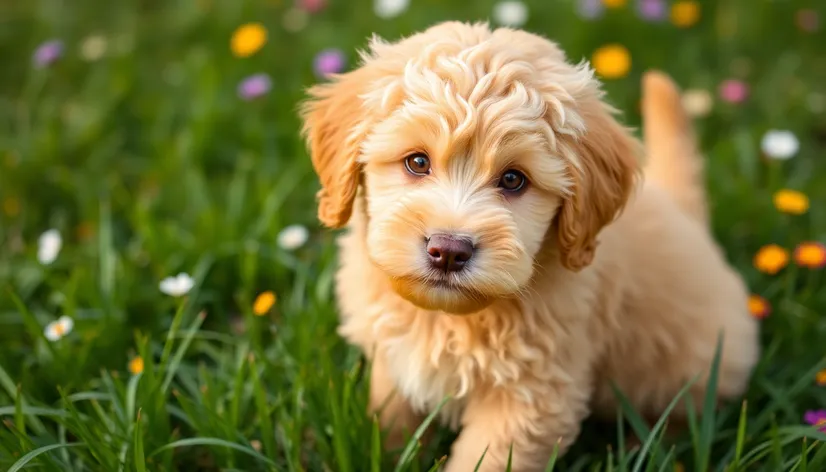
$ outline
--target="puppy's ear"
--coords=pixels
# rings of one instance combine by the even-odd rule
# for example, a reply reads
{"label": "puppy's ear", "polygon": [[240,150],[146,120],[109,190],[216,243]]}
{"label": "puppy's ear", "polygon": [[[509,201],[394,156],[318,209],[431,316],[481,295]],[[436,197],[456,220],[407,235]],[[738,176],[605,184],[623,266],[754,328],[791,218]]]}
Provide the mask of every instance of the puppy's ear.
{"label": "puppy's ear", "polygon": [[570,270],[578,271],[592,262],[597,244],[596,238],[601,229],[613,220],[623,208],[635,186],[639,173],[642,150],[639,141],[615,120],[610,109],[598,99],[580,109],[586,131],[575,145],[580,162],[579,169],[573,169],[574,185],[572,195],[563,203],[558,219],[558,241],[561,251],[563,265]]}
{"label": "puppy's ear", "polygon": [[336,76],[329,82],[313,86],[308,91],[309,98],[301,104],[300,114],[303,124],[303,135],[306,139],[314,169],[320,180],[322,189],[317,193],[318,204],[318,216],[321,223],[330,228],[339,228],[345,225],[350,218],[360,179],[360,167],[357,160],[366,128],[366,115],[360,96],[369,84],[367,74],[363,69],[356,70]]}

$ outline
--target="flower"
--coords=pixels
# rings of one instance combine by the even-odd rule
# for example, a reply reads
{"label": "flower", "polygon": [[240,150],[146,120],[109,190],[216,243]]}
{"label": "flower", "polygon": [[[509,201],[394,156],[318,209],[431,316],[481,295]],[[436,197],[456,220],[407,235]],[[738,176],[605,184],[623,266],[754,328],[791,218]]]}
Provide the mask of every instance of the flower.
{"label": "flower", "polygon": [[374,0],[374,13],[379,17],[385,19],[393,18],[403,13],[409,6],[410,0]]}
{"label": "flower", "polygon": [[585,19],[595,19],[601,16],[604,11],[604,6],[601,0],[577,0],[577,11],[580,16]]}
{"label": "flower", "polygon": [[107,48],[107,41],[103,36],[97,35],[92,35],[87,37],[82,41],[80,49],[80,54],[83,59],[90,62],[95,61],[104,56]]}
{"label": "flower", "polygon": [[164,278],[160,283],[159,287],[162,292],[167,295],[178,297],[185,295],[194,287],[194,281],[187,273],[179,273],[177,276]]}
{"label": "flower", "polygon": [[826,386],[826,369],[821,369],[816,375],[815,380],[817,385],[820,386]]}
{"label": "flower", "polygon": [[330,75],[339,73],[345,68],[345,57],[343,52],[338,49],[333,48],[323,50],[315,57],[313,66],[315,74],[320,78],[325,78]]}
{"label": "flower", "polygon": [[658,21],[663,20],[666,16],[666,10],[667,8],[664,0],[638,0],[637,7],[638,14],[642,19],[650,21]]}
{"label": "flower", "polygon": [[64,46],[62,41],[58,40],[52,40],[42,43],[35,51],[33,57],[34,65],[38,68],[43,68],[50,65],[59,59],[63,54]]}
{"label": "flower", "polygon": [[746,100],[749,94],[749,90],[748,85],[741,81],[734,79],[729,79],[721,82],[719,89],[719,96],[725,101],[731,103],[740,103]]}
{"label": "flower", "polygon": [[231,38],[230,45],[233,54],[238,57],[248,57],[260,50],[267,43],[267,30],[259,23],[248,23],[239,27],[233,34]]}
{"label": "flower", "polygon": [[50,229],[41,234],[38,240],[38,247],[37,258],[41,264],[48,265],[54,262],[58,255],[62,247],[62,238],[58,230],[54,229]]}
{"label": "flower", "polygon": [[312,13],[317,13],[323,10],[326,6],[326,0],[298,0],[298,7],[305,11]]}
{"label": "flower", "polygon": [[59,318],[58,320],[50,322],[44,329],[44,335],[46,339],[53,342],[59,340],[70,333],[72,331],[74,324],[73,319],[64,315]]}
{"label": "flower", "polygon": [[237,88],[237,93],[243,100],[251,100],[262,96],[266,94],[271,90],[272,82],[269,76],[265,73],[258,73],[246,78],[240,82]]}
{"label": "flower", "polygon": [[136,375],[142,373],[144,369],[144,360],[139,356],[138,356],[131,359],[128,364],[128,369],[131,374]]}
{"label": "flower", "polygon": [[797,215],[805,214],[809,207],[809,200],[807,196],[801,192],[789,189],[783,189],[776,192],[773,197],[773,202],[776,208],[782,212]]}
{"label": "flower", "polygon": [[627,0],[602,0],[602,2],[606,7],[611,8],[619,8],[624,6],[627,2]]}
{"label": "flower", "polygon": [[785,267],[788,263],[789,257],[788,252],[783,248],[775,244],[770,244],[762,247],[756,254],[753,261],[754,266],[760,271],[771,275],[775,274]]}
{"label": "flower", "polygon": [[630,54],[626,48],[619,44],[610,44],[601,47],[594,52],[591,61],[596,72],[605,78],[610,79],[614,79],[623,77],[628,74],[631,66],[631,59]]}
{"label": "flower", "polygon": [[309,237],[309,233],[306,227],[297,224],[288,226],[281,231],[278,236],[278,244],[282,249],[289,250],[294,250],[299,248],[305,244]]}
{"label": "flower", "polygon": [[802,9],[797,11],[795,17],[795,22],[798,28],[802,31],[810,33],[816,32],[819,28],[819,17],[817,12],[813,9]]}
{"label": "flower", "polygon": [[260,452],[262,449],[262,444],[260,440],[258,440],[254,439],[250,441],[250,446],[256,451]]}
{"label": "flower", "polygon": [[506,26],[513,27],[519,27],[525,24],[528,18],[528,8],[523,2],[515,0],[508,0],[504,1],[501,1],[495,4],[493,10],[493,17],[496,23]]}
{"label": "flower", "polygon": [[688,114],[693,117],[702,117],[708,115],[713,107],[713,97],[708,91],[699,89],[688,89],[682,95],[682,105]]}
{"label": "flower", "polygon": [[276,295],[271,291],[267,291],[258,295],[255,300],[253,304],[253,313],[258,316],[262,316],[266,314],[274,305],[276,301]]}
{"label": "flower", "polygon": [[750,295],[748,301],[748,307],[750,314],[754,317],[758,319],[763,319],[767,317],[771,312],[771,307],[769,303],[763,298],[757,295]]}
{"label": "flower", "polygon": [[804,421],[809,424],[818,427],[819,431],[826,432],[826,410],[810,410],[805,412],[804,417]]}
{"label": "flower", "polygon": [[671,22],[679,28],[687,28],[692,26],[698,22],[700,17],[700,6],[698,2],[694,0],[680,0],[671,5]]}
{"label": "flower", "polygon": [[289,8],[284,14],[282,18],[282,24],[285,29],[290,32],[298,32],[305,28],[308,22],[308,15],[306,11],[298,8]]}
{"label": "flower", "polygon": [[818,242],[803,242],[798,245],[793,253],[794,259],[797,265],[805,268],[814,269],[819,269],[826,266],[826,246]]}
{"label": "flower", "polygon": [[786,160],[794,156],[799,151],[799,141],[793,132],[786,130],[769,130],[764,135],[761,141],[761,149],[766,156],[773,159],[782,160]]}

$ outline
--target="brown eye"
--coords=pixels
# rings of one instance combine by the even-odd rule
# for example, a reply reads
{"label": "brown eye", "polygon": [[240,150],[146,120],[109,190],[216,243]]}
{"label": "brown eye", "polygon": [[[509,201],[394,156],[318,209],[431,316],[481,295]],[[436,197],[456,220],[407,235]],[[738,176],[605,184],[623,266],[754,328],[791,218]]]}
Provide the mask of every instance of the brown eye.
{"label": "brown eye", "polygon": [[528,180],[523,173],[516,170],[507,170],[502,176],[498,184],[499,187],[509,192],[517,192],[523,189]]}
{"label": "brown eye", "polygon": [[421,176],[429,174],[431,166],[429,158],[424,153],[415,153],[406,157],[405,162],[405,166],[408,172],[414,175]]}

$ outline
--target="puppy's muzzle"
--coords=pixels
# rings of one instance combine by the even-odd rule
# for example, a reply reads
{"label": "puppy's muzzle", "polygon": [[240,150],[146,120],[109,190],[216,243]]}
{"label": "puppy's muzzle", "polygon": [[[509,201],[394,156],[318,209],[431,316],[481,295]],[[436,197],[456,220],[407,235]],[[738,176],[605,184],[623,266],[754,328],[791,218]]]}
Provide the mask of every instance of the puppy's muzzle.
{"label": "puppy's muzzle", "polygon": [[445,234],[434,234],[427,240],[426,249],[431,267],[442,272],[456,272],[461,271],[472,257],[474,249],[472,242],[468,239]]}

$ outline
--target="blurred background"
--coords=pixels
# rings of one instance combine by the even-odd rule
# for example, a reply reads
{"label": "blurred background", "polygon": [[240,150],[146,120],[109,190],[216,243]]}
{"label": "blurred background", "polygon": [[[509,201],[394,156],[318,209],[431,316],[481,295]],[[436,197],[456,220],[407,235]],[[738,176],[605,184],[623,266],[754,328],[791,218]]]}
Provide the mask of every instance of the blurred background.
{"label": "blurred background", "polygon": [[[752,399],[771,412],[755,420],[758,430],[775,420],[801,424],[805,411],[826,408],[826,397],[812,378],[823,358],[826,301],[819,269],[826,261],[826,5],[822,0],[351,0],[0,1],[0,412],[7,428],[0,431],[0,470],[38,447],[76,442],[87,446],[46,453],[33,460],[56,470],[137,470],[145,453],[151,470],[233,468],[244,470],[364,470],[373,457],[371,420],[361,414],[365,392],[359,355],[337,339],[331,289],[335,260],[334,234],[319,227],[315,213],[316,178],[298,133],[297,105],[306,87],[357,66],[357,52],[373,33],[391,41],[445,20],[482,21],[525,28],[557,41],[573,61],[590,60],[604,82],[610,101],[623,111],[629,124],[639,126],[640,75],[651,67],[669,72],[682,88],[706,154],[715,234],[752,289],[751,312],[764,320],[767,352]],[[791,385],[801,380],[806,384],[793,391],[774,393],[766,385]],[[443,448],[417,455],[429,467]],[[186,452],[166,445],[195,437]]]}

